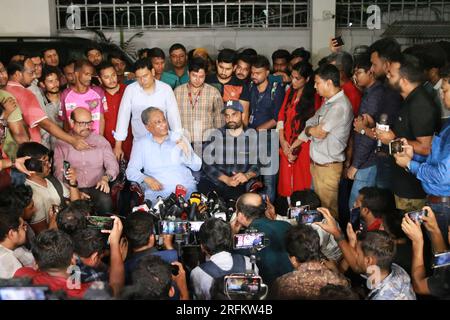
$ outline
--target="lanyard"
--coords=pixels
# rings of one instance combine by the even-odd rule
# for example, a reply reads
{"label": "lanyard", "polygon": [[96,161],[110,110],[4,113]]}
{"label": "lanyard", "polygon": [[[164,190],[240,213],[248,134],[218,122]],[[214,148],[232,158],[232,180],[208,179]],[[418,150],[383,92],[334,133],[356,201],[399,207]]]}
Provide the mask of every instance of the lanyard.
{"label": "lanyard", "polygon": [[194,108],[198,105],[200,96],[202,91],[203,87],[200,89],[195,98],[195,103],[192,98],[192,93],[189,85],[188,90],[188,94],[190,106],[193,108],[191,109],[196,109]]}

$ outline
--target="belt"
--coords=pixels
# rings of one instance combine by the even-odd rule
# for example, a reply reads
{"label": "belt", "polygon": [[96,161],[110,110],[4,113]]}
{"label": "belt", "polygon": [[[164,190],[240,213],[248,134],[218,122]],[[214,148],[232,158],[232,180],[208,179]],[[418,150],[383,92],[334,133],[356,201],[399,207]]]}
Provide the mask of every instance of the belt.
{"label": "belt", "polygon": [[328,167],[333,164],[340,164],[344,162],[341,162],[337,161],[323,164],[321,164],[314,162],[311,158],[311,164],[315,165],[313,166],[324,167]]}
{"label": "belt", "polygon": [[441,197],[439,196],[428,195],[427,198],[427,200],[431,203],[435,204],[440,203],[450,203],[450,197],[448,196]]}

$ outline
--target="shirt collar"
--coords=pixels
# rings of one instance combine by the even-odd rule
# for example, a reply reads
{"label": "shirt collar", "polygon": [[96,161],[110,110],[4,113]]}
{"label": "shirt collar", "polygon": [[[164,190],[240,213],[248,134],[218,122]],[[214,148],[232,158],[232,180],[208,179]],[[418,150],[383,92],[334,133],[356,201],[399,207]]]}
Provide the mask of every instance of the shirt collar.
{"label": "shirt collar", "polygon": [[434,89],[436,90],[440,90],[442,85],[442,81],[444,80],[440,79],[436,84],[435,86],[434,84]]}
{"label": "shirt collar", "polygon": [[12,81],[8,81],[7,86],[14,86],[18,87],[25,88],[23,85],[18,82]]}
{"label": "shirt collar", "polygon": [[325,99],[325,104],[329,104],[334,102],[343,97],[344,95],[344,91],[342,90],[340,91],[332,97],[328,99]]}

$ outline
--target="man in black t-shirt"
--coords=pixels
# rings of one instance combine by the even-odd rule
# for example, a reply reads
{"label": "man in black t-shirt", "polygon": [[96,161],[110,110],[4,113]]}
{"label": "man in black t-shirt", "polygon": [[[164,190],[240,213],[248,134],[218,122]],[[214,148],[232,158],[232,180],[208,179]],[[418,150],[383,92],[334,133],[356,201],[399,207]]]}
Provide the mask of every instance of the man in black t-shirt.
{"label": "man in black t-shirt", "polygon": [[249,114],[250,96],[248,84],[242,80],[238,79],[233,73],[236,67],[236,62],[237,56],[235,51],[230,49],[223,49],[219,54],[216,63],[217,73],[207,77],[206,82],[207,83],[217,88],[221,94],[224,102],[233,101],[239,101],[243,107],[244,110],[242,115],[243,119],[244,127],[247,127],[249,120]]}
{"label": "man in black t-shirt", "polygon": [[[406,138],[409,144],[413,146],[415,154],[426,156],[431,152],[431,144],[434,133],[438,131],[440,121],[439,108],[426,91],[422,85],[424,73],[423,68],[416,57],[409,55],[400,55],[398,58],[392,61],[387,75],[390,85],[400,93],[404,99],[398,115],[393,124],[393,128],[388,132],[377,130],[377,137],[381,140],[383,144],[387,145],[393,140],[399,138]],[[426,195],[419,180],[412,174],[395,164],[392,175],[392,188],[395,195],[397,208],[408,211],[421,209],[425,204],[425,199]],[[390,161],[394,161],[392,157]]]}

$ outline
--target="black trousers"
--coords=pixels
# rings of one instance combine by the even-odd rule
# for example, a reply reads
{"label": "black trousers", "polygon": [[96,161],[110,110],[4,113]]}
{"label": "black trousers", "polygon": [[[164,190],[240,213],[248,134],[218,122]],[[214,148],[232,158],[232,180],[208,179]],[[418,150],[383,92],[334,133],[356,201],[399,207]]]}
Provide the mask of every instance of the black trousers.
{"label": "black trousers", "polygon": [[246,192],[246,188],[245,185],[240,185],[236,187],[232,187],[225,185],[227,184],[222,183],[218,186],[211,182],[209,179],[201,178],[198,187],[198,191],[203,194],[207,195],[211,191],[216,191],[218,195],[226,201],[230,199],[237,200],[240,196]]}
{"label": "black trousers", "polygon": [[89,195],[97,213],[100,214],[109,214],[113,213],[113,203],[110,194],[105,193],[94,187],[90,187],[92,188],[83,188],[79,189],[80,191],[85,193]]}

